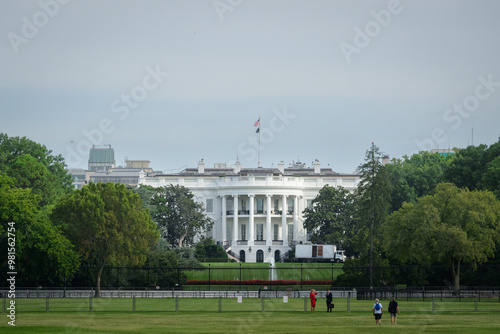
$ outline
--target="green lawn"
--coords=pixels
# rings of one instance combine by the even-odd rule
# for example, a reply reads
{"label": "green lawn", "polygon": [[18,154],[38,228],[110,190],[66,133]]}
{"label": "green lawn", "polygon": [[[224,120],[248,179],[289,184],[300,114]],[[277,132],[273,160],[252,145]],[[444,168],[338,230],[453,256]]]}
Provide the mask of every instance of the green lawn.
{"label": "green lawn", "polygon": [[[332,274],[334,279],[343,272],[342,269],[343,264],[315,263],[276,263],[273,269],[274,273],[273,278],[277,280],[302,280],[319,280],[332,280]],[[210,263],[210,280],[232,280],[236,281],[240,280],[240,263]],[[241,263],[241,280],[269,280],[271,276],[271,268],[269,263]],[[198,270],[186,271],[188,280],[209,280],[209,263],[204,264],[207,269],[203,270]]]}
{"label": "green lawn", "polygon": [[[175,312],[175,299],[167,298],[136,299],[136,313],[132,312],[132,299],[125,298],[107,299],[93,299],[93,312],[88,311],[89,299],[58,299],[50,300],[50,312],[45,313],[45,299],[17,299],[16,328],[7,325],[8,318],[3,314],[0,329],[2,333],[171,333],[364,333],[369,332],[383,333],[498,333],[500,326],[500,302],[479,302],[479,312],[474,312],[474,302],[440,302],[436,304],[436,313],[431,312],[432,302],[414,301],[410,302],[400,301],[401,313],[398,317],[398,327],[391,327],[389,317],[384,314],[381,327],[375,327],[371,309],[374,302],[350,300],[351,313],[347,313],[347,299],[334,299],[335,308],[333,313],[326,313],[323,299],[318,300],[317,312],[313,313],[309,311],[309,304],[306,299],[307,312],[304,312],[304,298],[291,299],[285,304],[281,298],[264,300],[264,312],[261,312],[262,304],[261,299],[244,299],[240,305],[235,298],[221,300],[222,313],[218,313],[219,299],[179,299],[179,312]],[[388,301],[382,300],[383,306],[387,305]]]}

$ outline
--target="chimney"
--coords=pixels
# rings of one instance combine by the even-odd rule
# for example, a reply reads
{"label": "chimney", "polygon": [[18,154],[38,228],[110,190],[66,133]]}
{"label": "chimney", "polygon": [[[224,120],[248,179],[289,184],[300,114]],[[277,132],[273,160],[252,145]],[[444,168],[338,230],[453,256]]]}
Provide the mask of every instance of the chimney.
{"label": "chimney", "polygon": [[279,164],[278,162],[278,169],[280,172],[280,173],[284,174],[284,165],[285,165],[283,161],[282,160]]}
{"label": "chimney", "polygon": [[320,174],[321,172],[321,166],[320,162],[316,159],[314,162],[313,166],[314,168],[314,173],[316,174]]}
{"label": "chimney", "polygon": [[204,174],[205,166],[204,160],[202,159],[201,159],[198,164],[198,173],[200,174]]}

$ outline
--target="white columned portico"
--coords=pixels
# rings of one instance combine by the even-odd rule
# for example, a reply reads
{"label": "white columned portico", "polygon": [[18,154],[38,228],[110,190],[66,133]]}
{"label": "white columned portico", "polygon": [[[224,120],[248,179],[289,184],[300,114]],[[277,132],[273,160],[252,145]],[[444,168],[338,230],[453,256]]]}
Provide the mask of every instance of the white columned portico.
{"label": "white columned portico", "polygon": [[235,245],[237,245],[238,235],[238,195],[233,195],[233,209],[234,213],[233,218],[233,236],[232,240],[233,240],[232,244]]}
{"label": "white columned portico", "polygon": [[221,196],[222,202],[222,227],[221,225],[222,233],[222,242],[224,246],[227,240],[227,234],[226,236],[227,230],[226,226],[227,222],[227,211],[226,204],[227,206],[226,200],[226,196],[224,195]]}
{"label": "white columned portico", "polygon": [[266,198],[267,198],[267,202],[266,221],[266,245],[272,246],[271,225],[271,195],[267,195]]}
{"label": "white columned portico", "polygon": [[294,197],[294,201],[293,220],[294,236],[294,240],[297,240],[298,236],[299,227],[298,224],[298,197],[296,194]]}
{"label": "white columned portico", "polygon": [[287,211],[286,207],[286,203],[287,199],[286,200],[286,195],[282,195],[282,235],[283,245],[286,245],[287,243],[287,224],[286,211]]}
{"label": "white columned portico", "polygon": [[254,235],[254,201],[255,197],[254,194],[250,194],[249,197],[250,201],[249,206],[249,228],[248,245],[253,247],[255,238]]}

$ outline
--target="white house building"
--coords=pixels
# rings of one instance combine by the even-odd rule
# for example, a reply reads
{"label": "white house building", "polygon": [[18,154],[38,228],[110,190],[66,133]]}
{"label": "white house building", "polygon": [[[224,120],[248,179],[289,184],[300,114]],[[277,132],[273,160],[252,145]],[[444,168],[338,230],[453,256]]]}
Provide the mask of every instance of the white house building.
{"label": "white house building", "polygon": [[238,160],[233,167],[222,164],[215,164],[214,168],[206,168],[203,159],[198,164],[198,168],[188,168],[179,173],[148,176],[145,172],[139,178],[139,183],[156,187],[175,185],[185,186],[194,194],[195,200],[205,205],[207,215],[216,223],[206,234],[221,244],[237,258],[245,262],[264,262],[281,261],[296,243],[308,243],[308,232],[303,227],[303,211],[318,194],[320,189],[325,185],[340,186],[352,191],[358,186],[359,174],[342,174],[334,172],[331,168],[323,168],[317,159],[309,169],[300,161],[286,168],[283,162],[279,163],[277,168],[243,168]]}

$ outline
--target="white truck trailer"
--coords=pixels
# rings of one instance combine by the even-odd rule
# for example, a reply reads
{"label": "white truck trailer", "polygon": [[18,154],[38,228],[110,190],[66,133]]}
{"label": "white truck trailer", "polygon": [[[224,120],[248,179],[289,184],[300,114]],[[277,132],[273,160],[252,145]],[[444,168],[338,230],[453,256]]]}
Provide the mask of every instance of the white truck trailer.
{"label": "white truck trailer", "polygon": [[295,245],[295,256],[299,261],[306,262],[337,262],[337,263],[346,261],[345,260],[344,250],[337,250],[337,246],[333,245]]}
{"label": "white truck trailer", "polygon": [[327,245],[305,244],[300,244],[295,246],[295,256],[299,261],[312,262],[322,262],[326,261],[331,262],[344,262],[345,258],[344,251],[342,250],[337,250],[335,245]]}

